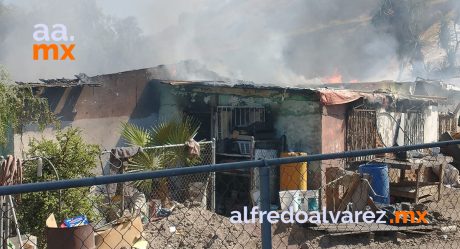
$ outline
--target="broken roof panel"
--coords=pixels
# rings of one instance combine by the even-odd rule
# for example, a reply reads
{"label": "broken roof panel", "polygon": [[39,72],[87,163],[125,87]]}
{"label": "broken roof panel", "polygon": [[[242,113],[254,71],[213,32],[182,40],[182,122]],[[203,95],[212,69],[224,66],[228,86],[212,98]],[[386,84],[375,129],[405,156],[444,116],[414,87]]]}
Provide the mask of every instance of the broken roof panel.
{"label": "broken roof panel", "polygon": [[88,77],[85,73],[81,73],[77,75],[75,75],[76,79],[68,79],[64,78],[58,79],[38,79],[42,82],[16,82],[16,84],[25,86],[34,87],[62,87],[67,88],[65,87],[84,86],[91,86],[96,87],[101,86],[101,83],[93,81],[92,77]]}

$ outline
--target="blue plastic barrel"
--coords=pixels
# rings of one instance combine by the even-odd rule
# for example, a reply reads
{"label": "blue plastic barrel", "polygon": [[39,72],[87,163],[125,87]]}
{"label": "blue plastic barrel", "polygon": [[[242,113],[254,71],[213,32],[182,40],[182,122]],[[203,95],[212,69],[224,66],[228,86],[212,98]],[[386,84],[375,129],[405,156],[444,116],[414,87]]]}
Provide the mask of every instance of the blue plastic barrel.
{"label": "blue plastic barrel", "polygon": [[374,202],[385,204],[390,204],[389,184],[389,180],[388,167],[386,164],[376,163],[368,163],[370,164],[359,165],[359,173],[368,173],[371,177],[371,185],[374,191],[378,195],[374,195],[371,190],[369,195],[373,198]]}

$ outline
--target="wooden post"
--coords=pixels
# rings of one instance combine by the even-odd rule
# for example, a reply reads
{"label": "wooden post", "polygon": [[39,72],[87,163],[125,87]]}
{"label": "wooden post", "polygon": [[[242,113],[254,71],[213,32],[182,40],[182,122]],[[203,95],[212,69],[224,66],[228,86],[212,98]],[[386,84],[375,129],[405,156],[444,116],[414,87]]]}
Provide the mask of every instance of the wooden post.
{"label": "wooden post", "polygon": [[416,175],[416,181],[415,198],[415,203],[418,203],[419,201],[419,191],[420,183],[421,179],[420,178],[425,167],[423,164],[420,164],[417,170]]}
{"label": "wooden post", "polygon": [[359,185],[361,181],[360,179],[360,175],[358,174],[354,174],[356,175],[353,175],[351,180],[350,182],[350,186],[347,190],[342,201],[339,206],[338,211],[344,211],[352,198],[354,193],[356,189]]}
{"label": "wooden post", "polygon": [[442,200],[441,199],[442,194],[443,190],[443,184],[444,172],[446,165],[447,167],[447,162],[443,162],[440,166],[439,180],[438,191],[438,201]]}

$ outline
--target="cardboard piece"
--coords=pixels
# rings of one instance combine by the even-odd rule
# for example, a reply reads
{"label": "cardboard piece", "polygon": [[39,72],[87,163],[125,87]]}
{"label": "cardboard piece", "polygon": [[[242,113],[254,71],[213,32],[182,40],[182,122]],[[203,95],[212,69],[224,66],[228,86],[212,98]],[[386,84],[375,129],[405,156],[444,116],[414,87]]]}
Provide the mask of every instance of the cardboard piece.
{"label": "cardboard piece", "polygon": [[124,219],[120,220],[115,224],[108,228],[104,230],[96,231],[95,236],[95,243],[97,249],[105,249],[124,248],[129,248],[133,247],[136,242],[142,237],[143,225],[140,217],[136,217],[135,219]]}
{"label": "cardboard piece", "polygon": [[55,217],[53,213],[51,213],[47,219],[46,222],[46,226],[50,228],[58,228],[57,223]]}
{"label": "cardboard piece", "polygon": [[140,240],[134,244],[132,248],[135,249],[147,249],[148,247],[148,242],[144,240]]}

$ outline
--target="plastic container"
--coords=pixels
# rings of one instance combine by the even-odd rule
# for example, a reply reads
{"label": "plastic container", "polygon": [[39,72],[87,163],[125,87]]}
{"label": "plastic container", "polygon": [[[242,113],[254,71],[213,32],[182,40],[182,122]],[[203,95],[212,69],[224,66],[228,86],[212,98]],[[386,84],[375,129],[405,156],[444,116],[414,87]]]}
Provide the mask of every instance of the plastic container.
{"label": "plastic container", "polygon": [[47,246],[48,249],[64,249],[62,248],[71,249],[81,249],[79,248],[96,249],[93,228],[91,225],[84,225],[82,226],[73,227],[67,228],[52,228],[48,227],[46,228]]}
{"label": "plastic container", "polygon": [[378,163],[368,163],[370,164],[359,165],[359,173],[366,173],[370,175],[372,180],[371,181],[371,185],[374,191],[378,195],[374,195],[371,190],[370,195],[375,202],[383,204],[390,204],[389,184],[389,180],[388,167],[386,164]]}
{"label": "plastic container", "polygon": [[302,195],[302,200],[300,208],[303,211],[307,211],[305,212],[312,211],[318,211],[319,209],[319,191],[317,190],[308,190],[306,191],[301,191]]}
{"label": "plastic container", "polygon": [[[295,163],[285,164],[281,165],[280,170],[280,191],[289,190],[307,190],[307,165],[306,161],[301,163]],[[281,153],[281,157],[307,156],[307,153],[301,152],[285,152]]]}
{"label": "plastic container", "polygon": [[279,191],[281,210],[283,211],[287,211],[291,207],[293,207],[293,211],[296,212],[299,210],[302,200],[302,195],[301,191],[297,190],[290,190],[286,191]]}

